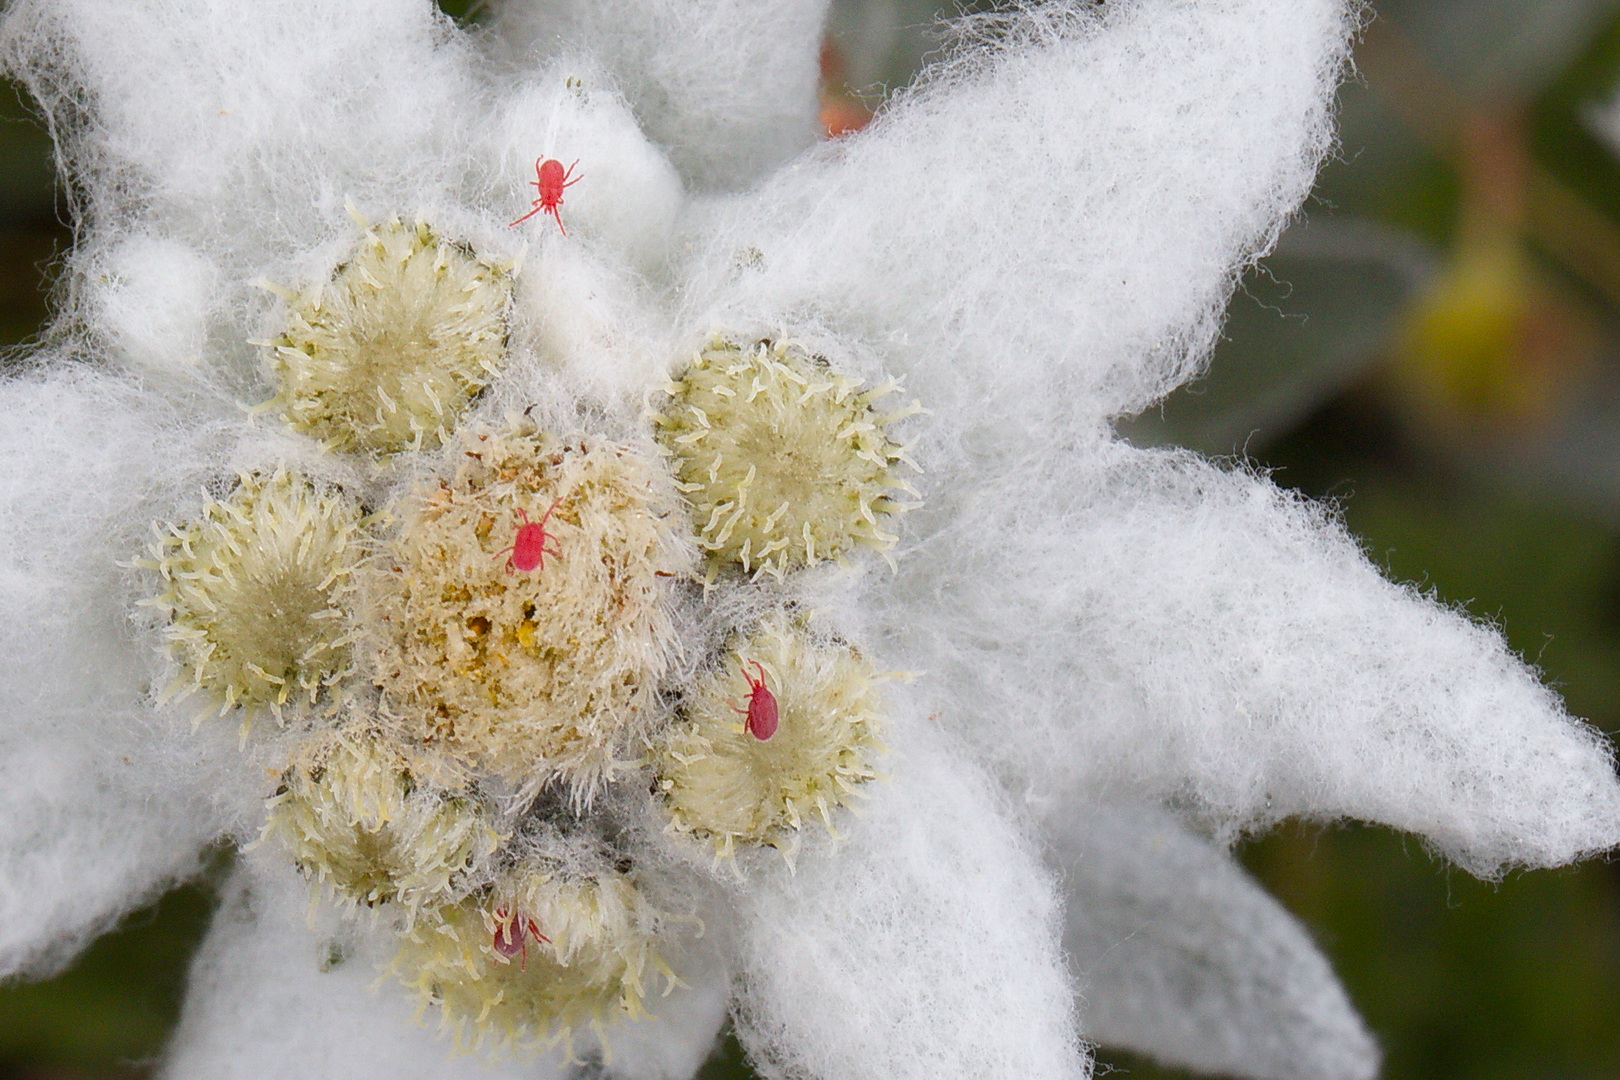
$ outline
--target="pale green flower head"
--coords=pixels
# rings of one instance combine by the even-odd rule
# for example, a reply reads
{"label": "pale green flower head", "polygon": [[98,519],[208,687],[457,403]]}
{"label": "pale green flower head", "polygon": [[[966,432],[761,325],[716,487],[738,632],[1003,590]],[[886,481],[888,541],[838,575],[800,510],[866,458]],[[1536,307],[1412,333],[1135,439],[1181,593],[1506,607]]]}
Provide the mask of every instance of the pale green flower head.
{"label": "pale green flower head", "polygon": [[880,408],[879,401],[897,389],[892,383],[870,388],[792,343],[759,342],[744,348],[721,340],[701,351],[667,389],[669,399],[654,416],[659,441],[670,457],[713,575],[729,565],[758,579],[841,558],[862,547],[887,554],[899,540],[892,518],[910,507],[903,493],[917,494],[906,478],[915,468],[889,432],[890,425],[920,410],[920,406]]}
{"label": "pale green flower head", "polygon": [[479,259],[469,248],[438,237],[424,221],[409,226],[397,218],[365,229],[347,259],[332,272],[331,280],[298,290],[276,289],[284,299],[283,328],[267,347],[278,394],[264,407],[281,411],[290,427],[309,434],[334,449],[392,453],[409,448],[431,448],[442,443],[470,401],[495,378],[505,357],[511,299],[510,273]]}
{"label": "pale green flower head", "polygon": [[227,497],[208,500],[196,519],[177,525],[160,525],[149,559],[162,591],[148,602],[168,616],[164,634],[180,669],[170,689],[174,694],[202,691],[221,714],[240,708],[245,723],[266,708],[280,718],[285,708],[314,708],[350,670],[354,628],[349,612],[355,600],[362,518],[358,504],[336,489],[321,490],[306,478],[281,469],[268,476],[242,473]]}

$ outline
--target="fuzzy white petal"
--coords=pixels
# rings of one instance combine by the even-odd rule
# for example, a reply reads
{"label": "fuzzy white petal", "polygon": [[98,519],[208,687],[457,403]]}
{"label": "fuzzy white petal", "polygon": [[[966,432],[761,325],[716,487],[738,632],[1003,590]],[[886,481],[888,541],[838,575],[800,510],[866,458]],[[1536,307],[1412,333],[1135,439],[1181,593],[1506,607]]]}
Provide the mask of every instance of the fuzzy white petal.
{"label": "fuzzy white petal", "polygon": [[[111,229],[152,217],[214,257],[308,246],[342,220],[345,200],[402,214],[417,211],[422,194],[444,188],[448,163],[442,144],[471,93],[448,22],[426,0],[253,0],[214,0],[178,5],[161,0],[20,0],[8,6],[0,32],[0,57],[55,117],[59,148],[95,222]],[[93,108],[94,122],[83,120],[83,108]]]}
{"label": "fuzzy white petal", "polygon": [[558,242],[545,247],[543,258],[517,280],[517,300],[523,318],[514,340],[533,352],[541,363],[516,370],[509,382],[521,394],[530,394],[528,401],[514,402],[521,409],[545,392],[530,381],[560,371],[574,393],[636,402],[663,372],[663,362],[669,351],[664,339],[668,326],[635,277],[622,271],[624,266],[580,245]]}
{"label": "fuzzy white petal", "polygon": [[147,673],[122,612],[119,560],[130,558],[144,538],[129,526],[128,509],[140,500],[162,431],[138,404],[130,384],[80,373],[0,381],[0,972],[44,973],[59,965],[123,913],[199,869],[198,850],[225,826],[201,791],[193,746],[152,716],[143,683]]}
{"label": "fuzzy white petal", "polygon": [[[491,141],[486,162],[494,188],[496,205],[509,207],[513,219],[530,212],[537,197],[537,162],[548,158],[558,160],[568,171],[556,222],[542,210],[523,224],[527,235],[548,238],[566,228],[570,235],[597,240],[642,266],[656,265],[665,255],[682,197],[681,180],[663,152],[647,140],[623,99],[611,90],[593,63],[565,61],[506,95],[489,126]],[[541,272],[549,276],[560,272],[545,266]]]}
{"label": "fuzzy white petal", "polygon": [[889,1080],[1056,1080],[1089,1076],[1089,1065],[1074,1035],[1071,994],[1057,940],[1052,886],[980,772],[940,743],[938,733],[920,731],[894,741],[893,779],[877,782],[845,845],[835,852],[802,854],[796,875],[758,884],[742,899],[738,928],[745,974],[738,1033],[757,1068],[768,1078],[843,1080],[879,1076]]}
{"label": "fuzzy white petal", "polygon": [[957,61],[898,102],[871,127],[788,168],[726,214],[703,267],[716,306],[698,321],[770,326],[818,325],[876,340],[937,412],[1015,417],[1014,431],[1050,404],[1093,417],[1141,407],[1196,371],[1214,338],[1236,269],[1272,242],[1282,222],[1307,193],[1330,138],[1328,107],[1349,44],[1346,5],[1338,0],[1135,0],[1127,3],[1053,2],[1018,6],[997,42],[960,49]]}
{"label": "fuzzy white petal", "polygon": [[599,57],[619,81],[649,135],[668,150],[682,174],[700,188],[738,190],[811,144],[817,134],[817,58],[829,0],[511,0],[500,7],[495,32],[525,61],[581,48]]}
{"label": "fuzzy white petal", "polygon": [[1190,454],[1101,444],[1083,458],[1059,453],[1018,462],[1011,472],[943,490],[932,512],[955,517],[906,563],[898,593],[896,647],[916,650],[913,664],[940,673],[976,717],[995,717],[970,735],[1042,794],[1077,787],[1113,797],[1166,798],[1210,819],[1227,837],[1292,816],[1362,818],[1419,833],[1462,865],[1488,875],[1507,865],[1556,865],[1620,842],[1620,792],[1606,739],[1569,715],[1495,631],[1381,577],[1330,513],[1248,473],[1227,471]]}
{"label": "fuzzy white petal", "polygon": [[1080,985],[1082,1032],[1102,1045],[1143,1052],[1167,1063],[1213,1074],[1267,1080],[1370,1080],[1378,1071],[1378,1051],[1327,963],[1304,928],[1219,848],[1195,836],[1161,808],[1133,805],[1068,807],[1051,823],[1050,847],[1059,864],[1069,896],[1064,944]]}

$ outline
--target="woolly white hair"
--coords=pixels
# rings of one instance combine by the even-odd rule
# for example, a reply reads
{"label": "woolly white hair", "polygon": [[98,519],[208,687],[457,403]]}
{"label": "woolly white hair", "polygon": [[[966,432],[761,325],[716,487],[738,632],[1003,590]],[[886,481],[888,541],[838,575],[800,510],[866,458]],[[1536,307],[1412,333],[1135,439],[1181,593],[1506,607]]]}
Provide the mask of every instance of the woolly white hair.
{"label": "woolly white hair", "polygon": [[[1103,416],[1140,409],[1195,373],[1209,351],[1237,271],[1272,243],[1286,216],[1306,194],[1331,136],[1328,111],[1349,29],[1342,6],[1275,0],[1217,0],[1211,3],[1042,4],[966,24],[954,54],[858,136],[823,146],[769,180],[754,198],[725,207],[697,269],[706,288],[693,303],[713,322],[805,323],[879,344],[886,361],[934,411],[959,413],[951,428],[979,439],[1025,443],[1101,435]],[[748,248],[761,254],[738,271],[737,253]]]}
{"label": "woolly white hair", "polygon": [[506,0],[491,7],[493,30],[517,63],[528,64],[587,41],[627,94],[648,137],[666,149],[681,173],[700,189],[739,190],[810,146],[817,132],[817,57],[830,0],[709,0],[705,2],[646,3],[641,0]]}
{"label": "woolly white hair", "polygon": [[[1225,840],[1291,815],[1366,818],[1413,830],[1475,871],[1559,863],[1620,841],[1620,793],[1602,737],[1570,717],[1493,631],[1380,578],[1334,518],[1251,474],[1115,441],[1108,419],[1145,406],[1201,368],[1237,274],[1271,244],[1331,142],[1330,103],[1359,10],[1351,0],[1049,0],[963,23],[950,53],[861,134],[811,147],[820,0],[506,3],[487,35],[464,34],[424,0],[207,0],[13,0],[0,18],[0,58],[45,107],[80,218],[61,315],[48,347],[0,391],[0,974],[45,974],[125,912],[197,869],[203,844],[258,836],[265,784],[287,750],[274,734],[239,751],[234,733],[154,703],[159,628],[133,616],[148,527],[195,509],[207,484],[240,469],[284,464],[386,501],[425,460],[391,474],[342,463],[245,408],[271,397],[258,342],[274,334],[275,285],[324,280],[354,240],[355,218],[419,217],[517,274],[509,357],[470,422],[533,406],[540,417],[592,417],[610,437],[644,441],[645,395],[715,335],[790,337],[852,377],[902,376],[932,415],[911,420],[925,506],[907,517],[894,576],[805,575],[792,594],[886,667],[928,672],[895,702],[892,754],[843,844],[807,844],[795,868],[749,864],[682,895],[714,944],[652,1021],[608,1026],[601,1071],[630,1079],[690,1076],[713,1041],[735,976],[734,1020],[756,1066],[779,1078],[1085,1076],[1076,1028],[1190,1065],[1258,1077],[1367,1076],[1374,1054],[1310,943],[1219,853],[1151,806],[1164,803]],[[517,1075],[442,1057],[376,979],[376,942],[362,922],[335,930],[302,915],[293,882],[257,848],[228,888],[168,1062],[170,1076]],[[1081,966],[1091,1004],[1077,1013],[1062,942],[1079,958],[1142,917],[1155,920],[1140,949]],[[525,214],[540,157],[581,162],[556,222]],[[639,869],[697,874],[680,837],[636,830]],[[1148,807],[1123,818],[1097,807],[1127,799]],[[1218,982],[1188,984],[1187,967],[1207,964]]]}
{"label": "woolly white hair", "polygon": [[[1328,512],[1250,474],[1220,469],[1186,452],[1138,450],[1110,442],[1082,454],[1030,454],[998,478],[994,469],[941,495],[924,513],[949,520],[919,545],[885,607],[900,619],[890,633],[909,664],[941,672],[942,696],[966,716],[997,717],[997,723],[964,728],[987,756],[1043,798],[1067,801],[1103,796],[1170,799],[1209,823],[1224,840],[1292,816],[1376,820],[1419,833],[1455,861],[1485,876],[1511,865],[1554,866],[1611,846],[1620,806],[1606,739],[1570,717],[1494,632],[1380,577]],[[1041,476],[1041,496],[1014,497],[1016,477]],[[963,663],[969,649],[992,649],[996,663]],[[1025,568],[1009,581],[1005,566]]]}
{"label": "woolly white hair", "polygon": [[[117,563],[140,549],[140,510],[160,484],[160,455],[184,445],[159,409],[150,408],[125,383],[86,372],[61,372],[54,379],[27,375],[0,383],[0,453],[8,466],[0,471],[0,574],[5,616],[0,625],[0,839],[5,869],[0,882],[0,969],[45,974],[60,967],[126,910],[200,869],[199,851],[223,826],[204,785],[170,783],[204,753],[152,714],[142,687],[146,665],[127,638],[115,598],[125,593]],[[29,475],[27,462],[49,462],[50,483]]]}
{"label": "woolly white hair", "polygon": [[[764,1076],[848,1080],[870,1076],[921,1080],[950,1074],[991,1079],[1088,1077],[1072,1033],[1072,1006],[1055,933],[1056,905],[1053,885],[987,780],[948,744],[930,746],[925,734],[909,727],[894,736],[897,775],[871,799],[838,858],[813,860],[796,874],[779,873],[744,899],[739,930],[745,976],[738,1035]],[[1045,1038],[1028,1040],[1028,1030],[1043,1031]]]}
{"label": "woolly white hair", "polygon": [[1278,1080],[1307,1076],[1328,1080],[1370,1080],[1378,1071],[1378,1050],[1306,931],[1220,848],[1198,837],[1160,807],[1139,804],[1094,805],[1051,823],[1052,846],[1071,894],[1063,940],[1081,995],[1082,1026],[1086,1036],[1105,1045],[1146,1052],[1168,1063],[1208,1073]]}
{"label": "woolly white hair", "polygon": [[[383,995],[373,988],[377,964],[387,959],[370,954],[366,938],[332,916],[311,918],[306,885],[287,868],[255,853],[225,886],[213,926],[194,962],[189,998],[167,1072],[169,1076],[259,1080],[267,1077],[309,1075],[288,1058],[288,1033],[295,1030],[299,1054],[321,1062],[327,1075],[428,1080],[456,1067],[431,1032],[412,1023],[412,1005],[402,997]],[[560,1063],[550,1069],[506,1067],[485,1073],[494,1080],[567,1076]]]}

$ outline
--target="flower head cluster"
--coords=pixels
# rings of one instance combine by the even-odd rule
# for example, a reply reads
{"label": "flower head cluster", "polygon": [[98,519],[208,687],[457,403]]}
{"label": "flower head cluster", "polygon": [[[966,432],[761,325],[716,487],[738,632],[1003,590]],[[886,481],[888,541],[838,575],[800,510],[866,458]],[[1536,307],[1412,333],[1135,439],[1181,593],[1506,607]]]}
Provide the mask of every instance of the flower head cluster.
{"label": "flower head cluster", "polygon": [[439,1008],[442,1026],[461,1045],[481,1048],[534,1046],[569,1040],[576,1029],[597,1028],[619,1016],[645,1016],[644,999],[654,976],[673,977],[656,952],[662,916],[644,897],[630,874],[606,866],[590,874],[542,862],[506,874],[473,898],[439,910],[433,919],[405,936],[393,970],[423,1004]]}
{"label": "flower head cluster", "polygon": [[[624,780],[657,758],[656,774],[630,784],[657,793],[675,831],[711,838],[727,856],[740,844],[796,849],[803,819],[814,815],[836,832],[833,814],[869,779],[883,714],[870,669],[849,646],[818,643],[781,619],[730,630],[764,676],[756,691],[780,708],[781,730],[731,731],[716,676],[690,686],[670,681],[683,650],[675,625],[743,619],[691,588],[694,537],[663,456],[591,433],[558,437],[524,414],[455,425],[475,380],[458,376],[456,406],[446,410],[423,366],[479,358],[476,370],[495,374],[504,358],[487,318],[447,319],[493,287],[473,249],[395,225],[366,231],[334,280],[341,299],[288,310],[282,372],[313,359],[352,382],[342,393],[311,395],[284,415],[290,427],[319,436],[319,454],[359,457],[382,511],[363,520],[355,502],[281,469],[266,480],[249,473],[229,499],[211,501],[199,523],[170,529],[154,566],[170,588],[155,602],[171,615],[167,646],[207,686],[251,671],[263,686],[223,692],[225,706],[283,705],[291,686],[328,696],[332,709],[301,713],[280,785],[267,800],[263,836],[347,910],[369,909],[398,939],[393,969],[463,1046],[505,1051],[572,1042],[575,1029],[641,1013],[643,985],[667,928],[619,865],[627,850],[583,868],[567,854],[589,836],[622,832]],[[727,444],[729,468],[749,470],[802,504],[804,536],[858,535],[883,505],[863,497],[821,499],[783,488],[783,468],[805,486],[811,469],[862,477],[899,454],[877,432],[867,396],[819,361],[816,383],[796,354],[758,369],[794,383],[789,395],[774,381],[764,409],[708,410],[712,444]],[[431,426],[393,406],[432,398]],[[321,342],[306,349],[285,342],[318,322]],[[425,388],[426,399],[384,389],[395,383]],[[407,469],[401,452],[440,450]],[[764,416],[772,433],[762,442],[748,434]]]}
{"label": "flower head cluster", "polygon": [[[510,428],[473,432],[461,444],[454,475],[403,495],[392,508],[396,529],[383,547],[369,587],[374,594],[374,658],[387,709],[404,737],[444,748],[510,780],[546,782],[557,774],[586,790],[607,777],[657,715],[657,687],[676,645],[665,582],[686,572],[668,479],[659,467],[628,446],[588,437],[564,443],[522,420]],[[518,571],[515,547],[536,527],[543,531],[536,565]]]}
{"label": "flower head cluster", "polygon": [[429,760],[415,767],[400,749],[366,732],[337,732],[305,744],[268,803],[265,837],[280,841],[299,868],[349,902],[368,907],[395,902],[412,911],[459,897],[502,840],[491,825],[489,807],[473,792],[435,784]]}

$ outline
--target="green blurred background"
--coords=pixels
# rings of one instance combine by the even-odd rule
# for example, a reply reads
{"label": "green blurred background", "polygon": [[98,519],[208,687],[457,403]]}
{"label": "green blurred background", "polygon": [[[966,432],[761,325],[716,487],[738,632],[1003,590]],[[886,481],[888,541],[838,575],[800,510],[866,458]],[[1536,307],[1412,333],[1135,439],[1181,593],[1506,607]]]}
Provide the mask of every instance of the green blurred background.
{"label": "green blurred background", "polygon": [[[1611,734],[1620,728],[1620,156],[1605,142],[1608,102],[1620,87],[1620,0],[1382,0],[1357,51],[1358,77],[1342,92],[1342,151],[1323,173],[1305,217],[1239,291],[1209,376],[1121,430],[1139,444],[1175,443],[1268,466],[1279,483],[1334,502],[1380,566],[1497,625],[1580,713]],[[1386,1051],[1386,1078],[1620,1078],[1620,871],[1607,862],[1481,884],[1429,857],[1419,843],[1379,828],[1289,827],[1243,846],[1241,858],[1314,932]],[[205,880],[135,915],[52,981],[0,987],[0,1080],[145,1077],[173,1022],[189,958],[211,914],[213,887]],[[47,288],[71,236],[61,221],[48,141],[10,86],[0,96],[0,343],[26,343],[48,317]],[[938,4],[911,0],[840,0],[825,57],[824,119],[831,132],[858,127],[886,90],[902,85],[933,44],[925,25]],[[1184,1075],[1104,1048],[1100,1068],[1150,1078]],[[704,1073],[708,1080],[749,1076],[729,1040]],[[457,18],[476,19],[466,3],[445,5]]]}

